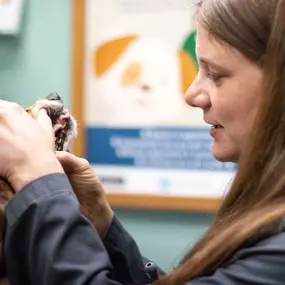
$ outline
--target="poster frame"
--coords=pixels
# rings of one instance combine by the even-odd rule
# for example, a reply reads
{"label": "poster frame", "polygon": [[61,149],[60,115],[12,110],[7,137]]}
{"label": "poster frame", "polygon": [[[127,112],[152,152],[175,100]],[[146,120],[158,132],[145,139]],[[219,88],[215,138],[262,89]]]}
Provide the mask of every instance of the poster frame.
{"label": "poster frame", "polygon": [[[74,145],[74,154],[81,157],[86,157],[86,144],[84,120],[84,73],[85,27],[85,10],[86,0],[73,0],[72,14],[72,49],[72,75],[71,100],[72,112],[78,123],[78,137]],[[131,193],[109,193],[106,190],[106,196],[111,207],[134,209],[147,209],[173,211],[200,212],[215,212],[221,200],[220,198],[212,198],[181,196],[171,196],[146,194],[148,195]]]}

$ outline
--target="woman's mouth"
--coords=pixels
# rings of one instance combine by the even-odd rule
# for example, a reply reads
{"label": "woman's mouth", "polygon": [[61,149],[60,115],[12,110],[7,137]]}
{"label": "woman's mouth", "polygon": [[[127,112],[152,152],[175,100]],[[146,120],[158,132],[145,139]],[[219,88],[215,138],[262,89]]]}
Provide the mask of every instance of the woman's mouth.
{"label": "woman's mouth", "polygon": [[225,128],[221,125],[215,124],[216,125],[212,125],[210,129],[210,135],[214,138],[218,138],[220,134],[221,134],[224,129]]}

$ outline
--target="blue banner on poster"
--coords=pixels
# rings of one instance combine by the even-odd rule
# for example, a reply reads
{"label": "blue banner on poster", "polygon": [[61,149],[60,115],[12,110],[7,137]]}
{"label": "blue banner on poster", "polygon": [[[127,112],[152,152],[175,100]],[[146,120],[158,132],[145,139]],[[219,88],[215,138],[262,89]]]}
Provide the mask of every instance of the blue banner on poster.
{"label": "blue banner on poster", "polygon": [[187,170],[235,171],[235,164],[231,163],[222,163],[215,160],[211,152],[212,139],[207,128],[114,128],[92,127],[87,129],[87,157],[91,164],[96,164],[112,166],[125,166],[151,168],[160,169]]}

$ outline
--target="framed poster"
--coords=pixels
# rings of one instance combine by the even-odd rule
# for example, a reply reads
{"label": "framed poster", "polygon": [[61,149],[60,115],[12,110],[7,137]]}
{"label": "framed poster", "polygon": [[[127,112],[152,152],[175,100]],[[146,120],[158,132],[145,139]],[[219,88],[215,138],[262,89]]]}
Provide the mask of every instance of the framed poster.
{"label": "framed poster", "polygon": [[105,186],[110,205],[125,207],[137,207],[161,209],[211,211],[215,210],[220,199],[224,194],[234,174],[235,165],[229,163],[221,163],[212,158],[211,149],[212,139],[209,134],[209,126],[204,123],[201,111],[185,104],[184,95],[197,74],[197,62],[195,54],[195,31],[191,24],[194,5],[188,0],[149,1],[145,0],[74,0],[74,66],[73,99],[74,113],[80,123],[79,138],[76,144],[75,152],[86,157]]}
{"label": "framed poster", "polygon": [[22,17],[24,0],[0,0],[0,34],[15,35],[17,35],[20,31]]}

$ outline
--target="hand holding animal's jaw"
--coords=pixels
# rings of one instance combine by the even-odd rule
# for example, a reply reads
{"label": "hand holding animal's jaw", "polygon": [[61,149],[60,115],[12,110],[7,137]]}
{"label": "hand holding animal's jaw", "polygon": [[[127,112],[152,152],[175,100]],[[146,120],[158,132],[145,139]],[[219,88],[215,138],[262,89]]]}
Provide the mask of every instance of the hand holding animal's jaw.
{"label": "hand holding animal's jaw", "polygon": [[[22,180],[22,184],[31,180],[35,175],[45,174],[49,167],[52,169],[52,162],[58,162],[55,156],[53,157],[47,153],[52,151],[53,137],[54,135],[54,150],[60,150],[71,151],[73,142],[77,135],[76,122],[65,108],[63,102],[57,93],[53,93],[42,99],[37,101],[25,111],[34,118],[39,124],[50,132],[48,135],[40,130],[34,122],[27,120],[27,116],[21,117],[24,113],[22,109],[8,102],[2,101],[0,110],[1,109],[7,114],[2,116],[5,119],[7,131],[10,130],[11,135],[15,139],[10,139],[10,143],[6,144],[4,136],[2,143],[8,147],[4,150],[2,147],[2,159],[6,160],[6,164],[11,164],[9,168],[2,160],[2,174],[10,183],[0,176],[0,204],[5,206],[18,188],[12,182],[9,176],[16,176],[15,181]],[[24,165],[27,168],[17,171],[19,165],[9,158],[9,153],[13,154],[14,150],[12,146],[9,152],[9,145],[14,142],[20,154],[25,148],[28,155],[25,155],[26,159],[30,157]],[[19,126],[27,129],[25,133],[26,139],[21,140],[21,130]],[[37,145],[46,145],[46,151],[42,151]],[[4,170],[8,167],[14,174],[10,175]],[[38,129],[37,134],[33,133],[33,128]],[[18,133],[20,141],[16,141]],[[18,180],[17,177],[18,174],[22,176]],[[13,133],[18,128],[14,136]],[[46,112],[42,113],[44,109]]]}
{"label": "hand holding animal's jaw", "polygon": [[[26,109],[26,112],[34,118],[43,127],[50,131],[50,135],[46,136],[38,127],[38,126],[29,120],[22,118],[22,109],[11,107],[16,106],[8,102],[2,101],[2,110],[6,110],[6,116],[5,116],[7,124],[6,128],[10,129],[11,133],[11,137],[20,138],[17,147],[20,154],[22,150],[27,152],[26,158],[30,157],[32,162],[30,169],[30,171],[22,169],[26,174],[27,178],[34,168],[35,170],[40,167],[47,168],[49,164],[49,160],[47,161],[45,166],[41,161],[41,150],[37,151],[38,149],[37,144],[42,146],[48,142],[50,147],[49,149],[52,150],[52,137],[54,134],[54,149],[57,151],[62,150],[71,152],[73,141],[77,135],[76,122],[65,107],[61,98],[57,93],[52,93],[43,99],[37,101],[30,107]],[[5,201],[7,197],[4,195],[3,188],[3,180],[0,173],[1,186],[0,184],[0,198]],[[8,147],[10,143],[13,144],[14,139],[7,144],[4,136],[4,141],[2,143],[7,146],[6,151],[13,153],[14,149],[12,147],[10,151]],[[5,150],[2,157],[9,165],[14,161],[6,155],[5,156]],[[21,142],[21,136],[23,135],[19,126],[26,128],[25,135]],[[18,163],[9,166],[15,173],[18,165]],[[1,171],[2,175],[13,184],[5,172]],[[39,129],[35,134],[31,128]],[[18,135],[13,135],[14,131],[18,130]],[[53,130],[54,133],[51,132],[51,123]],[[39,156],[37,161],[34,156]],[[25,149],[24,145],[25,145],[29,148]],[[9,113],[11,117],[9,118]],[[26,135],[26,140],[24,139]]]}

